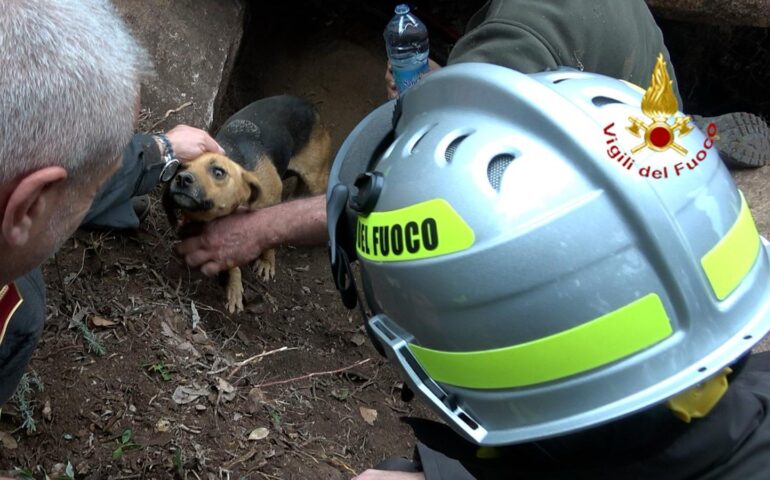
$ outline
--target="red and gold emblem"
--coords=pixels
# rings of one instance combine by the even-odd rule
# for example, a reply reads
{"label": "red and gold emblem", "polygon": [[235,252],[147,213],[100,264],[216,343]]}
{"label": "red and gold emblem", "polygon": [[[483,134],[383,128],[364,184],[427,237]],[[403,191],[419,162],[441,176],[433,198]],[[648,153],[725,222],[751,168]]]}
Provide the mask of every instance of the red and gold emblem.
{"label": "red and gold emblem", "polygon": [[[688,134],[694,127],[689,124],[690,116],[675,116],[678,110],[678,102],[673,90],[672,82],[669,77],[663,55],[659,54],[652,76],[650,86],[646,91],[642,99],[641,107],[643,112],[651,121],[647,122],[633,116],[629,117],[630,124],[626,130],[645,141],[631,149],[632,153],[636,153],[646,146],[652,150],[662,152],[670,148],[683,155],[687,155],[687,150],[676,142],[676,135],[683,136]],[[669,124],[669,120],[674,116],[673,123]]]}
{"label": "red and gold emblem", "polygon": [[19,293],[17,288],[14,283],[10,283],[10,284],[0,287],[0,344],[2,344],[6,331],[7,327],[10,322],[11,318],[23,301],[22,297]]}

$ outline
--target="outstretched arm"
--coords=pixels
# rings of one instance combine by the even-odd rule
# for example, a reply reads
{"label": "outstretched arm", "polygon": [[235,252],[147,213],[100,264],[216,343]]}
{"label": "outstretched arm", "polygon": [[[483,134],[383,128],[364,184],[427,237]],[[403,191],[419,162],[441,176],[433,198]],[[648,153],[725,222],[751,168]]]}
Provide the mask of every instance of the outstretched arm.
{"label": "outstretched arm", "polygon": [[[159,182],[159,176],[165,164],[163,160],[164,146],[156,136],[145,134],[136,134],[124,150],[121,168],[110,178],[97,195],[82,224],[88,226],[98,226],[112,228],[136,228],[139,224],[139,220],[134,213],[130,201],[132,197],[143,195],[153,190]],[[203,130],[185,125],[179,125],[165,133],[178,159],[182,162],[189,161],[208,151],[223,153],[222,149],[210,135]]]}
{"label": "outstretched arm", "polygon": [[192,225],[181,234],[188,237],[177,245],[176,250],[191,267],[199,267],[204,274],[210,276],[235,266],[244,265],[255,259],[265,250],[284,244],[303,246],[322,245],[328,236],[326,226],[326,201],[324,195],[318,195],[247,212],[239,212],[207,223]]}

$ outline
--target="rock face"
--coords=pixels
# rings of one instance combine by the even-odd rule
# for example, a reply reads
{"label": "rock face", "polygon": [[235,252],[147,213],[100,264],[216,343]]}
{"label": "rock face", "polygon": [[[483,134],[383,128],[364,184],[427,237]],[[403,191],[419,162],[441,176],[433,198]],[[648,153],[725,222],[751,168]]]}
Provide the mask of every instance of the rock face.
{"label": "rock face", "polygon": [[[245,8],[241,0],[147,0],[140,2],[133,0],[114,0],[116,6],[136,36],[151,54],[157,76],[142,86],[142,107],[150,112],[149,121],[143,123],[142,127],[156,131],[169,129],[177,124],[182,123],[206,129],[210,127],[214,112],[221,102],[240,43],[243,31]],[[166,119],[162,120],[168,111],[176,109]]]}
{"label": "rock face", "polygon": [[718,0],[645,0],[653,12],[665,18],[698,23],[761,27],[770,27],[770,3],[766,0],[730,0],[726,1]]}

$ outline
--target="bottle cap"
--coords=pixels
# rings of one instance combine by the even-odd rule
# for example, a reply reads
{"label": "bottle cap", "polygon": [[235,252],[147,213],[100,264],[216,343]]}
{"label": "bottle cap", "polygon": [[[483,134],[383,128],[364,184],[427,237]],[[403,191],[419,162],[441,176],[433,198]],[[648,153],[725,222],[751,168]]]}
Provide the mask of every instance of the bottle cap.
{"label": "bottle cap", "polygon": [[398,15],[403,15],[409,13],[410,9],[408,5],[406,4],[400,4],[395,7],[395,13]]}

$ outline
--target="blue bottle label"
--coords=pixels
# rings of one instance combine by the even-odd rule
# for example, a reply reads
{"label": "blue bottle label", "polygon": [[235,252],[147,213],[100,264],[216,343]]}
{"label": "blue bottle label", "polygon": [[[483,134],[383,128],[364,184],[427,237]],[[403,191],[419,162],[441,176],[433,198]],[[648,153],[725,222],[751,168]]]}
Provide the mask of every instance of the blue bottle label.
{"label": "blue bottle label", "polygon": [[409,68],[399,68],[393,67],[392,70],[398,92],[401,94],[418,81],[428,70],[427,61],[426,63]]}

